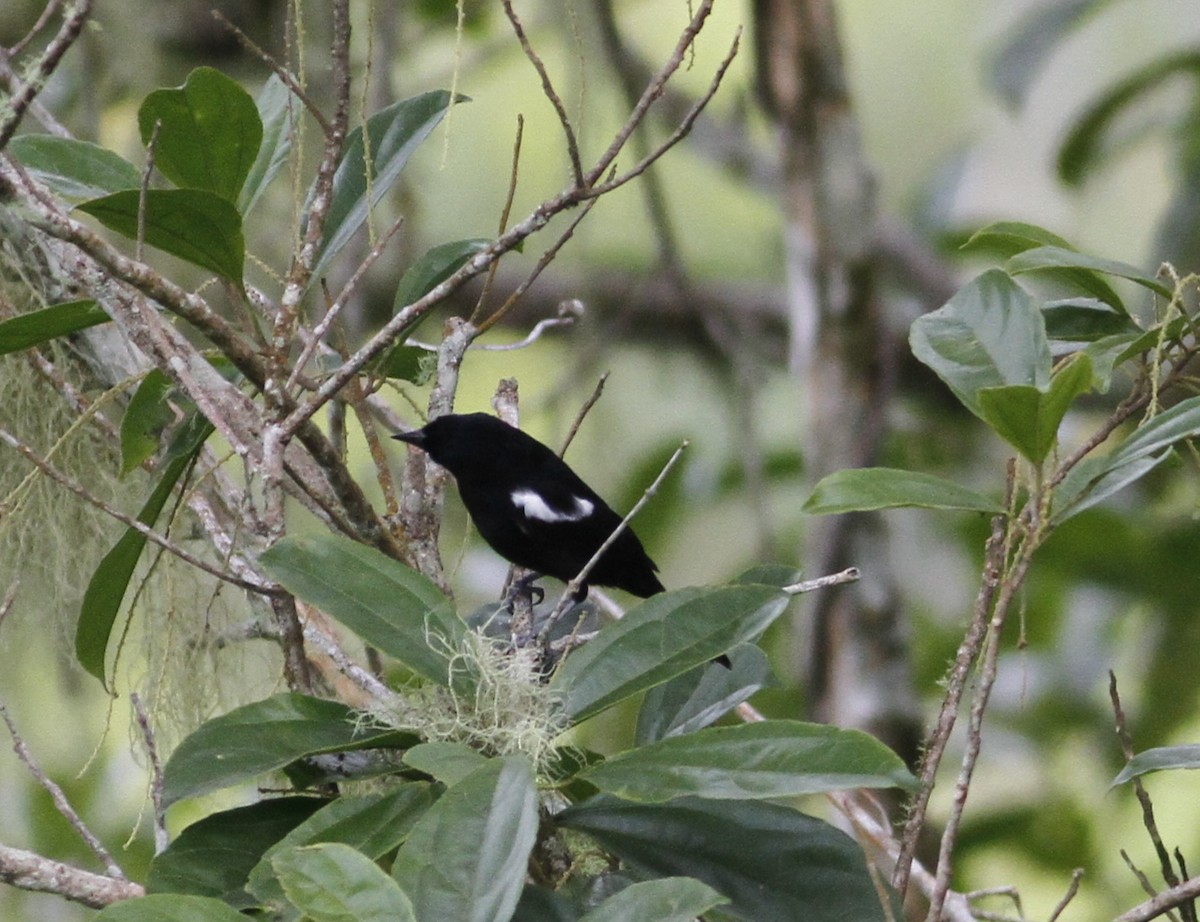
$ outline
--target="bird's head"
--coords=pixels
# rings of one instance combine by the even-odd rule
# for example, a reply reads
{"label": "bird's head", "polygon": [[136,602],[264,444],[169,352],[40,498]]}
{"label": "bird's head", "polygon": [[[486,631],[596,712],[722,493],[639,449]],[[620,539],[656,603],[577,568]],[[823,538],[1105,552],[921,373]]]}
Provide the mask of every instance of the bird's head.
{"label": "bird's head", "polygon": [[421,428],[392,437],[422,449],[436,462],[446,468],[457,477],[466,472],[475,471],[483,472],[497,464],[520,441],[520,432],[497,418],[484,413],[468,414],[446,414],[431,421]]}

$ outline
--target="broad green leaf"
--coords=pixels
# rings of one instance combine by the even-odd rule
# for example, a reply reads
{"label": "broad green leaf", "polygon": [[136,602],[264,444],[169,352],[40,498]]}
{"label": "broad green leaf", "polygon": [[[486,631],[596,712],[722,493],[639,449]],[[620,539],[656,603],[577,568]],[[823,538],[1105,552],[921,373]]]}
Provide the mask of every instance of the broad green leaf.
{"label": "broad green leaf", "polygon": [[[145,536],[129,527],[96,568],[85,591],[76,628],[75,643],[76,656],[82,667],[106,685],[105,664],[108,641],[130,581],[147,540]],[[137,520],[148,526],[154,525],[177,484],[214,428],[201,414],[195,413],[180,426],[165,457],[160,480],[137,515]]]}
{"label": "broad green leaf", "polygon": [[1111,787],[1126,783],[1145,774],[1165,770],[1187,769],[1191,770],[1200,768],[1200,745],[1190,744],[1167,747],[1159,747],[1146,750],[1133,756],[1112,782]]}
{"label": "broad green leaf", "polygon": [[137,168],[112,151],[90,142],[47,135],[21,135],[12,139],[7,148],[35,179],[43,183],[55,193],[69,200],[80,200],[94,198],[123,190],[141,188],[141,177]]}
{"label": "broad green leaf", "polygon": [[993,514],[1003,512],[1002,507],[995,501],[946,479],[923,473],[889,468],[858,468],[838,471],[822,479],[802,508],[808,514],[819,515],[907,507],[962,510]]}
{"label": "broad green leaf", "polygon": [[555,820],[560,825],[583,832],[636,868],[656,876],[684,876],[700,880],[732,900],[730,910],[736,918],[750,920],[803,920],[807,922],[883,922],[885,917],[860,847],[854,840],[829,825],[784,806],[768,802],[710,800],[688,797],[665,804],[636,804],[603,795],[563,811]]}
{"label": "broad green leaf", "polygon": [[1121,465],[1149,456],[1176,445],[1185,440],[1200,436],[1200,397],[1193,397],[1182,401],[1139,426],[1134,433],[1116,448],[1108,457],[1111,467]]}
{"label": "broad green leaf", "polygon": [[262,127],[263,137],[255,159],[242,186],[237,202],[239,211],[244,215],[248,214],[268,186],[288,160],[298,119],[300,104],[280,78],[273,74],[264,85],[259,94],[256,105]]}
{"label": "broad green leaf", "polygon": [[727,898],[700,881],[685,877],[668,877],[632,884],[604,901],[580,918],[581,922],[690,922],[710,909],[728,902]]}
{"label": "broad green leaf", "polygon": [[[155,190],[146,191],[144,240],[148,244],[193,264],[211,271],[241,287],[245,250],[241,217],[231,202],[211,192],[193,189]],[[80,203],[78,209],[95,217],[104,225],[132,240],[137,240],[140,191],[128,190]]]}
{"label": "broad green leaf", "polygon": [[130,401],[122,418],[120,434],[122,460],[120,473],[123,477],[157,452],[162,433],[175,418],[175,414],[167,401],[174,387],[173,383],[160,369],[152,369],[143,379]]}
{"label": "broad green leaf", "polygon": [[1137,335],[1144,332],[1129,316],[1112,308],[1098,299],[1076,298],[1048,302],[1043,306],[1042,311],[1048,337],[1052,340],[1075,342],[1094,342],[1110,336],[1130,334]]}
{"label": "broad green leaf", "polygon": [[1086,345],[1083,350],[1089,357],[1093,368],[1093,389],[1100,393],[1105,393],[1109,390],[1116,367],[1130,358],[1130,346],[1138,340],[1142,338],[1141,334],[1126,333],[1103,337]]}
{"label": "broad green leaf", "polygon": [[978,395],[980,407],[989,426],[1011,444],[1024,456],[1039,465],[1056,442],[1058,428],[1072,401],[1090,388],[1092,377],[1091,361],[1085,353],[1078,353],[1055,372],[1048,389],[1044,393],[1030,386],[1022,385],[982,389]]}
{"label": "broad green leaf", "polygon": [[422,387],[431,380],[436,370],[436,353],[414,345],[400,344],[387,352],[375,370],[386,378],[405,380]]}
{"label": "broad green leaf", "polygon": [[1051,357],[1040,310],[1032,298],[1006,274],[998,270],[988,270],[961,289],[942,307],[917,319],[911,327],[910,342],[914,355],[940,377],[968,409],[983,418],[977,395],[981,389],[1025,384],[1043,391],[1050,383]]}
{"label": "broad green leaf", "polygon": [[[341,161],[334,176],[331,204],[324,224],[322,240],[312,274],[312,278],[319,278],[331,261],[367,219],[370,209],[388,192],[412,154],[440,121],[451,104],[451,95],[445,91],[432,91],[394,104],[371,116],[366,123],[366,137],[369,142],[370,167],[368,171],[363,128],[356,129],[348,136]],[[464,101],[465,97],[458,96],[455,101]]]}
{"label": "broad green leaf", "polygon": [[145,99],[138,112],[138,124],[143,144],[150,144],[157,123],[160,127],[154,141],[154,162],[156,169],[181,188],[208,191],[234,204],[259,151],[263,136],[263,125],[254,101],[237,82],[211,67],[200,67],[191,72],[183,86],[152,91]]}
{"label": "broad green leaf", "polygon": [[459,689],[470,689],[473,680],[451,662],[455,652],[461,649],[466,629],[446,598],[431,581],[413,569],[386,556],[379,551],[343,537],[324,535],[284,538],[260,555],[260,562],[270,576],[295,595],[316,606],[351,629],[364,640],[427,679]]}
{"label": "broad green leaf", "polygon": [[94,918],[95,922],[247,922],[245,916],[224,902],[213,898],[178,894],[155,894],[115,903],[106,907]]}
{"label": "broad green leaf", "polygon": [[339,843],[327,843],[284,850],[272,858],[272,864],[289,901],[315,922],[417,922],[412,903],[400,887],[369,858],[347,845]]}
{"label": "broad green leaf", "polygon": [[381,858],[399,845],[417,820],[435,801],[429,784],[419,783],[405,783],[383,794],[371,794],[358,797],[340,797],[327,804],[268,848],[257,865],[249,873],[247,888],[264,904],[276,904],[285,897],[271,863],[271,858],[283,849],[329,842],[344,843],[372,859]]}
{"label": "broad green leaf", "polygon": [[976,231],[963,245],[962,249],[985,249],[1007,258],[1025,250],[1047,245],[1073,249],[1070,243],[1064,238],[1042,227],[1022,222],[1002,221],[991,223]]}
{"label": "broad green leaf", "polygon": [[0,323],[0,356],[36,346],[48,341],[109,321],[109,316],[95,301],[88,299],[61,303],[14,317]]}
{"label": "broad green leaf", "polygon": [[640,745],[668,737],[686,734],[710,725],[730,710],[773,681],[770,665],[761,649],[752,644],[744,644],[729,651],[730,668],[714,662],[699,666],[647,691],[638,715],[635,740]]}
{"label": "broad green leaf", "polygon": [[[1080,184],[1113,147],[1112,130],[1119,121],[1119,117],[1136,108],[1135,103],[1139,96],[1155,89],[1165,81],[1181,73],[1200,73],[1200,54],[1191,48],[1177,53],[1157,58],[1111,87],[1076,119],[1059,151],[1057,167],[1060,176],[1067,184]],[[1144,130],[1144,124],[1138,122],[1138,130]]]}
{"label": "broad green leaf", "polygon": [[405,764],[423,773],[448,786],[453,786],[487,763],[488,758],[476,750],[464,744],[449,742],[426,742],[417,745],[406,751],[403,760]]}
{"label": "broad green leaf", "polygon": [[657,594],[635,606],[621,620],[602,629],[596,637],[569,654],[552,678],[552,685],[564,693],[566,713],[575,724],[620,701],[674,678],[692,667],[708,661],[739,644],[756,639],[786,608],[790,597],[774,587],[759,585],[737,585],[714,589],[690,588]]}
{"label": "broad green leaf", "polygon": [[[1113,260],[1102,258],[1055,246],[1044,246],[1027,250],[1011,258],[1006,265],[1006,270],[1013,274],[1059,270],[1084,270],[1124,278],[1152,291],[1169,301],[1174,293],[1170,288],[1133,266]],[[1098,298],[1119,311],[1124,312],[1124,306],[1118,299],[1116,303],[1100,294],[1092,291]]]}
{"label": "broad green leaf", "polygon": [[473,256],[487,248],[491,241],[486,238],[471,238],[441,244],[433,247],[412,263],[399,282],[393,299],[393,314],[397,313],[400,309],[418,300],[439,284],[447,279]]}
{"label": "broad green leaf", "polygon": [[200,796],[281,768],[301,758],[325,753],[395,744],[400,736],[396,732],[362,727],[354,710],[341,703],[293,693],[283,693],[236,709],[205,723],[181,742],[164,768],[163,803],[168,806],[184,798]]}
{"label": "broad green leaf", "polygon": [[521,894],[530,853],[536,840],[538,823],[537,794],[531,765],[522,757],[494,758],[457,784],[449,788],[415,825],[393,863],[392,876],[411,897],[418,919],[493,922],[511,917]]}
{"label": "broad green leaf", "polygon": [[639,746],[585,769],[579,777],[600,790],[632,801],[661,802],[691,795],[714,799],[777,799],[842,789],[865,787],[912,787],[913,779],[898,756],[868,733],[823,725],[782,720],[766,720],[761,722],[709,728]]}
{"label": "broad green leaf", "polygon": [[531,884],[526,884],[513,917],[513,922],[579,922],[585,911],[585,906],[580,898],[567,896],[561,891],[553,891]]}
{"label": "broad green leaf", "polygon": [[209,815],[184,829],[167,848],[152,860],[146,885],[148,892],[176,892],[219,898],[238,906],[251,906],[252,902],[244,892],[249,873],[261,859],[264,852],[325,804],[324,800],[312,797],[280,797]]}

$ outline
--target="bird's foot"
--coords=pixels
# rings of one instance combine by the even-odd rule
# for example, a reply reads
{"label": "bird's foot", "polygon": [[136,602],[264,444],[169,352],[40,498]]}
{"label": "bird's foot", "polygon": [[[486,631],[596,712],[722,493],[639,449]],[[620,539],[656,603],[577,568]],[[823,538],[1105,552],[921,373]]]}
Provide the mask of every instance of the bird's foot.
{"label": "bird's foot", "polygon": [[545,592],[543,588],[533,584],[542,577],[540,573],[528,572],[511,582],[505,595],[504,600],[505,609],[512,611],[516,602],[521,595],[525,595],[529,598],[532,605],[536,606],[544,600]]}

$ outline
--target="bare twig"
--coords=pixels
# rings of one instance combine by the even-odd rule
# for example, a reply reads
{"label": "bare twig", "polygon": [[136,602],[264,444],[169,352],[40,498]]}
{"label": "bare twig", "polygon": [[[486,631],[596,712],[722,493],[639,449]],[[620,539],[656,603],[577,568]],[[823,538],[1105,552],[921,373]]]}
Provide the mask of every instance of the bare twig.
{"label": "bare twig", "polygon": [[49,23],[52,18],[58,14],[61,6],[61,0],[51,0],[46,5],[36,21],[23,38],[6,50],[10,56],[19,56],[33,42],[35,38]]}
{"label": "bare twig", "polygon": [[3,598],[0,602],[0,625],[1,627],[10,613],[14,604],[19,586],[19,581],[15,578],[7,589]]}
{"label": "bare twig", "polygon": [[1084,868],[1077,868],[1073,870],[1071,880],[1066,892],[1049,916],[1046,922],[1057,922],[1058,919],[1077,894],[1080,884],[1085,872]]}
{"label": "bare twig", "polygon": [[38,59],[35,66],[27,70],[28,76],[23,80],[12,80],[16,84],[0,120],[0,151],[4,148],[13,135],[25,112],[42,90],[67,51],[79,37],[92,8],[92,0],[77,0],[67,11],[62,26]]}
{"label": "bare twig", "polygon": [[154,818],[155,854],[160,854],[166,849],[170,842],[165,823],[165,811],[163,805],[164,782],[161,762],[159,757],[154,733],[149,717],[137,692],[131,692],[130,700],[146,751],[151,772],[150,787],[150,794]]}
{"label": "bare twig", "polygon": [[[498,223],[498,234],[503,234],[507,229],[517,188],[520,157],[523,138],[524,120],[523,115],[517,114],[517,126],[513,150],[509,184],[505,202]],[[499,261],[494,261],[488,269],[481,291],[469,318],[469,322],[475,324],[479,322],[500,265]]]}
{"label": "bare twig", "polygon": [[782,591],[790,595],[798,595],[829,587],[859,581],[861,573],[857,567],[851,567],[837,573],[802,581],[783,587]]}
{"label": "bare twig", "polygon": [[126,880],[124,873],[108,851],[100,841],[89,829],[71,805],[62,789],[40,769],[30,753],[18,731],[5,705],[0,702],[0,715],[7,727],[13,742],[13,746],[18,758],[42,788],[49,793],[56,808],[81,838],[104,867],[109,877],[122,881]]}
{"label": "bare twig", "polygon": [[137,519],[122,512],[95,496],[90,491],[48,462],[27,445],[4,429],[0,428],[0,440],[23,456],[45,474],[91,505],[132,529],[185,562],[217,578],[249,591],[269,595],[279,593],[278,588],[266,583],[250,581],[233,574],[222,571],[176,544]]}
{"label": "bare twig", "polygon": [[562,616],[568,608],[579,589],[602,557],[626,529],[631,521],[657,492],[665,478],[689,446],[689,441],[684,440],[675,450],[654,480],[627,514],[576,576],[567,585],[561,598],[548,618],[538,637],[539,642],[544,643],[552,627]]}
{"label": "bare twig", "polygon": [[605,371],[600,376],[591,394],[581,407],[558,453],[560,458],[564,457],[566,452],[579,430],[586,416],[601,397],[606,383],[610,375],[610,371]]}
{"label": "bare twig", "polygon": [[544,94],[555,110],[563,129],[576,187],[584,187],[589,184],[584,175],[577,139],[564,105],[551,80],[544,64],[533,48],[518,17],[513,8],[511,0],[503,0],[504,9],[525,54],[537,72],[541,80]]}
{"label": "bare twig", "polygon": [[1183,882],[1178,886],[1152,896],[1152,898],[1115,918],[1112,922],[1146,922],[1164,915],[1171,916],[1170,910],[1183,905],[1200,897],[1200,876]]}
{"label": "bare twig", "polygon": [[162,125],[162,119],[156,119],[146,146],[146,161],[142,171],[139,192],[135,249],[135,259],[139,262],[143,262],[146,222],[146,213],[149,188],[154,169],[155,153],[157,141]]}
{"label": "bare twig", "polygon": [[0,881],[26,891],[45,892],[97,909],[125,900],[143,896],[145,891],[142,886],[130,881],[92,873],[60,862],[50,860],[32,852],[0,845]]}
{"label": "bare twig", "polygon": [[288,89],[305,107],[321,127],[324,134],[328,137],[332,131],[332,126],[329,120],[304,90],[291,72],[272,56],[259,46],[234,24],[218,9],[212,9],[211,13],[213,17],[232,33],[243,46],[266,64],[278,76]]}
{"label": "bare twig", "polygon": [[513,351],[526,348],[536,342],[548,330],[559,327],[567,327],[572,325],[583,315],[583,308],[581,303],[577,301],[560,302],[558,313],[555,317],[543,319],[537,322],[527,335],[522,339],[513,343],[485,344],[474,344],[472,348],[482,351],[492,351],[496,352]]}

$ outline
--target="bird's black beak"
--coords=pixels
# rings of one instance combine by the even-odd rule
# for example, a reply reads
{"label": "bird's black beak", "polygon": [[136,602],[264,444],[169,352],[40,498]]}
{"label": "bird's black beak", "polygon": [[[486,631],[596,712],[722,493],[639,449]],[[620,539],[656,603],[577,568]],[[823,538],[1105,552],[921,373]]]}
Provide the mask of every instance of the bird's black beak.
{"label": "bird's black beak", "polygon": [[400,433],[394,435],[391,437],[423,449],[426,438],[426,433],[421,429],[415,429],[408,432]]}

